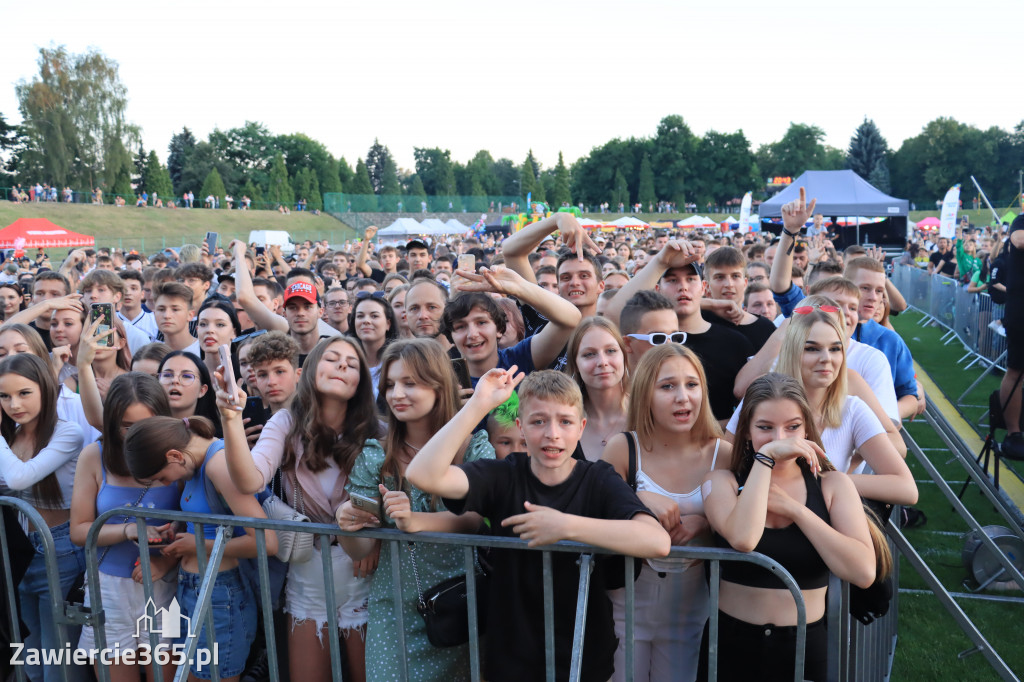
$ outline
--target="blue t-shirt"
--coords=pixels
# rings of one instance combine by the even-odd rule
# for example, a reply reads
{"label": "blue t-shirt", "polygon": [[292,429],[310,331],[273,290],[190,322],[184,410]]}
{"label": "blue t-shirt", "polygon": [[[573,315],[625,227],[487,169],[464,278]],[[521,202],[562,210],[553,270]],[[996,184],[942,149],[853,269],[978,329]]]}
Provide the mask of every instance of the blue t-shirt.
{"label": "blue t-shirt", "polygon": [[[515,364],[518,368],[518,371],[528,374],[535,370],[532,354],[532,336],[524,339],[512,347],[498,350],[498,356],[497,363],[495,367],[499,369],[508,369]],[[471,377],[472,386],[475,388],[480,377]]]}
{"label": "blue t-shirt", "polygon": [[907,395],[917,395],[915,371],[911,354],[903,339],[895,332],[879,324],[873,320],[860,322],[854,334],[854,339],[880,350],[887,358],[891,367],[897,400]]}

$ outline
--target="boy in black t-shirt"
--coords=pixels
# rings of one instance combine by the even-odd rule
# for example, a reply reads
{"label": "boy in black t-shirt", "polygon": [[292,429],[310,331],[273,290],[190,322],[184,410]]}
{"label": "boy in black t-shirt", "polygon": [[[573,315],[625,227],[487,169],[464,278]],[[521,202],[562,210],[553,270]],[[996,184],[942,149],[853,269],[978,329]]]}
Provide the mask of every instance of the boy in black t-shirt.
{"label": "boy in black t-shirt", "polygon": [[[586,423],[579,388],[566,374],[548,370],[532,373],[519,387],[519,420],[528,452],[511,454],[503,460],[483,460],[459,466],[451,465],[459,447],[488,413],[507,399],[522,378],[513,366],[510,370],[493,369],[483,376],[468,404],[422,448],[407,468],[408,481],[426,492],[441,495],[448,509],[456,513],[475,511],[490,519],[494,533],[526,539],[532,547],[571,539],[639,557],[665,556],[670,549],[670,537],[608,463],[573,460],[572,456]],[[542,553],[503,549],[494,553],[488,617],[488,646],[485,677],[492,682],[544,679],[545,664]],[[612,675],[616,644],[603,562],[597,561],[589,592],[581,680],[606,680]],[[555,552],[552,557],[556,680],[569,676],[579,572],[576,554]],[[608,575],[609,580],[623,580],[619,575]]]}

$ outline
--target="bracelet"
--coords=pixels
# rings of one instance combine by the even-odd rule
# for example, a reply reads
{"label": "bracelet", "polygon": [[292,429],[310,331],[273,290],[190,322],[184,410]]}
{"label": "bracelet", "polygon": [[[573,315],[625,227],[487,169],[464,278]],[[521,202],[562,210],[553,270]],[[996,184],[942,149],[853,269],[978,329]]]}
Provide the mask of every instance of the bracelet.
{"label": "bracelet", "polygon": [[123,527],[123,536],[125,541],[128,541],[129,539],[127,536],[128,524],[126,523]]}
{"label": "bracelet", "polygon": [[773,458],[760,452],[756,452],[753,457],[755,461],[759,462],[765,465],[770,469],[774,469],[776,462]]}
{"label": "bracelet", "polygon": [[800,235],[800,229],[794,232],[790,232],[783,227],[781,231],[794,240],[790,245],[787,251],[787,255],[791,255],[793,251],[796,244],[796,240]]}

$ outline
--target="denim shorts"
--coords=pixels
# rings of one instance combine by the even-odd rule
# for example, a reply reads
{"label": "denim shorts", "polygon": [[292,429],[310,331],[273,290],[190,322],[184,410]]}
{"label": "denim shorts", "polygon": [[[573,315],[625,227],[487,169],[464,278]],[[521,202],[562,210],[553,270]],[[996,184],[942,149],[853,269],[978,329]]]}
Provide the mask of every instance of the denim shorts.
{"label": "denim shorts", "polygon": [[[205,622],[189,622],[193,631],[200,630],[198,648],[215,651],[220,678],[239,676],[244,670],[250,648],[256,636],[257,612],[257,602],[239,569],[235,568],[217,574],[211,597],[211,607],[214,619],[216,649],[210,643]],[[196,610],[202,575],[179,570],[177,598],[183,615],[191,619]],[[190,666],[191,672],[199,679],[212,679],[211,666],[205,666],[200,670],[194,661]],[[182,632],[180,642],[184,642],[186,633]]]}

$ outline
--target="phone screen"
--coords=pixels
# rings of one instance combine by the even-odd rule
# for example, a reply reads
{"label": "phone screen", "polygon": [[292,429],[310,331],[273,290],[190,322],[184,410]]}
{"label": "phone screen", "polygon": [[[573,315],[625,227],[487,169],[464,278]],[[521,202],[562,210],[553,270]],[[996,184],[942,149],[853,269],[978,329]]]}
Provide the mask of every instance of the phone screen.
{"label": "phone screen", "polygon": [[206,232],[206,241],[208,248],[208,253],[211,255],[215,255],[217,246],[218,238],[218,233],[214,232]]}
{"label": "phone screen", "polygon": [[458,382],[463,389],[467,389],[472,388],[472,384],[466,360],[463,358],[457,358],[451,360],[453,370],[456,376]]}
{"label": "phone screen", "polygon": [[[97,334],[102,334],[110,330],[113,326],[113,304],[109,303],[95,303],[91,305],[90,318],[92,324],[99,318],[101,321],[97,329]],[[109,347],[113,345],[113,341],[110,336],[106,336],[98,341],[98,345],[105,347]]]}
{"label": "phone screen", "polygon": [[458,262],[457,269],[470,272],[475,272],[475,255],[471,254],[463,254],[458,257]]}
{"label": "phone screen", "polygon": [[228,390],[234,397],[234,393],[237,389],[234,373],[230,348],[230,344],[222,344],[218,350],[222,373]]}

